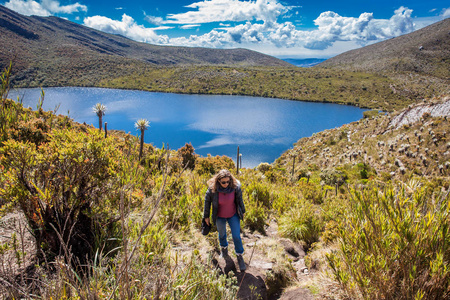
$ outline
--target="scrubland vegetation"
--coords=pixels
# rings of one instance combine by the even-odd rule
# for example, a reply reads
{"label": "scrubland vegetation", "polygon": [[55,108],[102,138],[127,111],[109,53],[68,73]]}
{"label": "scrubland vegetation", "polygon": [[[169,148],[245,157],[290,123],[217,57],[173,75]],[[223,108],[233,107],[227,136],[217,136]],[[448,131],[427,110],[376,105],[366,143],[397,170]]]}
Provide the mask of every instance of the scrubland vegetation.
{"label": "scrubland vegetation", "polygon": [[396,82],[386,76],[359,72],[330,70],[322,68],[250,67],[242,68],[236,67],[192,66],[185,67],[147,68],[142,71],[112,79],[108,78],[100,81],[99,86],[104,87],[134,89],[178,93],[243,95],[320,102],[329,102],[352,105],[369,108],[380,108],[386,111],[392,111],[408,105],[415,102],[415,96],[430,97],[435,93],[431,88],[425,91],[419,88],[415,89],[409,89],[400,81]]}
{"label": "scrubland vegetation", "polygon": [[107,61],[97,60],[88,65],[93,69],[87,73],[83,67],[68,70],[58,65],[34,70],[35,74],[22,78],[14,77],[14,88],[24,87],[83,86],[143,90],[147,91],[192,94],[218,94],[266,97],[295,100],[336,103],[390,111],[401,109],[422,99],[448,92],[448,81],[436,78],[409,74],[384,75],[379,73],[372,73],[356,71],[330,69],[318,67],[311,68],[215,66],[150,66],[131,61],[126,61],[117,65],[112,64]]}
{"label": "scrubland vegetation", "polygon": [[[224,275],[215,265],[218,249],[216,232],[204,237],[199,232],[207,180],[220,169],[227,168],[236,173],[234,162],[228,157],[198,157],[190,144],[177,150],[156,148],[147,144],[141,150],[138,138],[116,131],[108,132],[108,138],[100,130],[75,123],[67,117],[41,110],[44,93],[35,110],[25,109],[20,102],[7,99],[9,71],[2,74],[0,146],[0,202],[2,215],[21,214],[31,232],[34,248],[26,247],[27,231],[20,229],[2,241],[0,264],[0,294],[7,299],[27,298],[36,299],[236,299],[242,286],[233,272]],[[449,127],[447,118],[425,115],[415,124],[390,127],[390,117],[371,112],[363,120],[304,138],[272,164],[262,164],[254,169],[242,169],[236,175],[241,182],[247,211],[244,222],[244,233],[264,236],[270,222],[278,225],[278,235],[302,246],[306,253],[305,262],[310,271],[310,280],[301,280],[291,257],[279,249],[279,243],[262,245],[259,251],[274,264],[264,275],[267,297],[272,297],[282,290],[297,286],[308,288],[318,299],[445,299],[450,297],[450,248],[449,155],[446,137]],[[160,80],[137,84],[164,84],[164,76],[143,75]],[[3,216],[3,227],[18,227]],[[354,82],[356,89],[367,84],[360,78]],[[251,260],[254,249],[246,249],[247,261]],[[329,81],[321,77],[317,92]],[[205,85],[214,88],[214,77]],[[253,77],[252,73],[243,73],[242,78]],[[216,69],[217,75],[230,70]],[[255,292],[250,299],[264,296]],[[367,81],[368,89],[376,88]],[[289,76],[302,76],[295,72]]]}

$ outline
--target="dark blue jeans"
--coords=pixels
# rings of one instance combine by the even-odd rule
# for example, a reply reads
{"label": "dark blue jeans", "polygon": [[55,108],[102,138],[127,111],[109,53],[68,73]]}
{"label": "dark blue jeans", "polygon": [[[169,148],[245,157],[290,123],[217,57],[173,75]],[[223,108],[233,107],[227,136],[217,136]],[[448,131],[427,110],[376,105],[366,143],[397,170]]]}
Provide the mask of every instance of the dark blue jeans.
{"label": "dark blue jeans", "polygon": [[231,231],[236,254],[243,254],[244,250],[240,234],[240,221],[239,216],[236,214],[230,218],[225,218],[217,217],[216,225],[218,232],[219,238],[219,242],[221,247],[227,247],[228,245],[226,229],[226,224],[228,221]]}

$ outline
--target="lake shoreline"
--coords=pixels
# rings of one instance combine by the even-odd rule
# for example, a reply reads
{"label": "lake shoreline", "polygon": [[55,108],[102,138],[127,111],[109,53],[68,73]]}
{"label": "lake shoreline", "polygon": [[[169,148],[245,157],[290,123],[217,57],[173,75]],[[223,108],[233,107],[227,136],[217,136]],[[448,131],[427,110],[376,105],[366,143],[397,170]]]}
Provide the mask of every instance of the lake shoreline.
{"label": "lake shoreline", "polygon": [[[127,133],[138,133],[132,125],[138,118],[147,118],[150,122],[149,132],[145,136],[145,142],[158,147],[169,144],[172,149],[177,149],[188,143],[193,144],[196,153],[202,156],[213,155],[225,155],[235,159],[238,145],[243,155],[243,167],[255,167],[262,162],[272,163],[284,152],[288,150],[301,138],[323,130],[337,127],[361,119],[364,109],[332,103],[325,103],[284,99],[247,96],[162,93],[128,89],[68,87],[57,87],[53,88],[44,88],[44,110],[50,110],[59,105],[58,113],[62,113],[72,118],[77,122],[98,125],[98,120],[91,107],[96,103],[103,103],[108,108],[103,120],[108,123],[108,129],[122,130]],[[17,89],[11,96],[18,93],[24,97],[23,104],[35,108],[42,89]],[[318,115],[324,120],[317,120]]]}

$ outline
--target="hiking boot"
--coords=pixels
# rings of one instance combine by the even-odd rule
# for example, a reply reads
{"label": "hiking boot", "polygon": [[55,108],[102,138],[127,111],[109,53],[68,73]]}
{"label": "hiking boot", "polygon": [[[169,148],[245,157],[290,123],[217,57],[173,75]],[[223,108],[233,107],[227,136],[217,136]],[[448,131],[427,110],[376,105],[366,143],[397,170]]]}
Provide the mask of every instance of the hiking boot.
{"label": "hiking boot", "polygon": [[242,272],[246,270],[246,267],[242,254],[238,254],[237,257],[237,259],[240,271]]}
{"label": "hiking boot", "polygon": [[221,247],[221,256],[224,258],[228,257],[228,248],[226,247]]}

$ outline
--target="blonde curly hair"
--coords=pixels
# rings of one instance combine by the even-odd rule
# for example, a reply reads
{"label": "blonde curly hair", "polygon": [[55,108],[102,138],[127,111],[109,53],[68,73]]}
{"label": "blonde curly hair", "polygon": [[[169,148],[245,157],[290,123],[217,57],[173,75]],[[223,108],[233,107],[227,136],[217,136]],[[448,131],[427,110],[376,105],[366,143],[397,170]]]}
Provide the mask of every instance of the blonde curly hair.
{"label": "blonde curly hair", "polygon": [[210,179],[207,181],[208,187],[213,191],[211,192],[216,192],[218,188],[220,185],[219,181],[224,178],[230,178],[230,182],[229,187],[233,188],[234,190],[238,185],[238,180],[234,177],[230,171],[226,169],[222,169]]}

